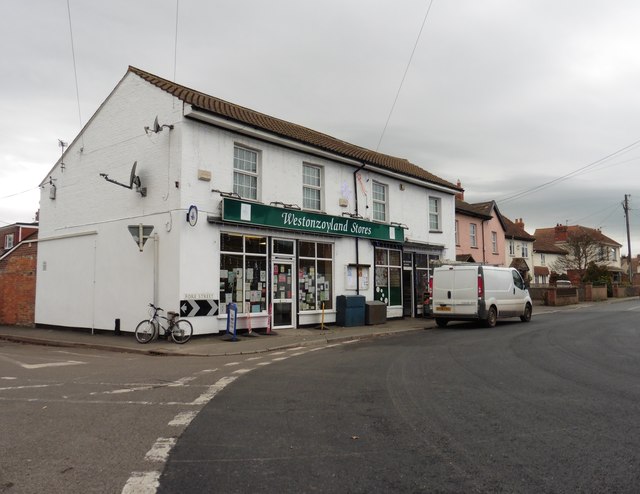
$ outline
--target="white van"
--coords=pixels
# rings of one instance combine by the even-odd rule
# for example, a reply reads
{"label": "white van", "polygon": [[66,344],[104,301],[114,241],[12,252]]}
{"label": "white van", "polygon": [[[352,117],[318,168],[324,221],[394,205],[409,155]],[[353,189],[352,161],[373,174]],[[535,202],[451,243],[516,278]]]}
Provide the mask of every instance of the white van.
{"label": "white van", "polygon": [[431,303],[431,314],[439,327],[443,327],[451,320],[480,320],[490,327],[494,327],[499,318],[519,317],[524,322],[530,321],[532,314],[532,301],[522,278],[516,269],[466,264],[448,265],[436,268],[430,281]]}

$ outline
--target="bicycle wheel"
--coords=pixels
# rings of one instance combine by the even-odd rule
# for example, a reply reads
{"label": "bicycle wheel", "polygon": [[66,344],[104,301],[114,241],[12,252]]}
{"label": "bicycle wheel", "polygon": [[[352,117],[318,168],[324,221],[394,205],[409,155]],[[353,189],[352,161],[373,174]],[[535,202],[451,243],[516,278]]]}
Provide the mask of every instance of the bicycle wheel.
{"label": "bicycle wheel", "polygon": [[139,343],[147,343],[154,338],[156,334],[157,328],[156,324],[149,320],[142,320],[137,326],[135,330],[135,337]]}
{"label": "bicycle wheel", "polygon": [[175,323],[171,331],[171,337],[175,343],[182,344],[186,343],[190,338],[192,336],[193,330],[192,326],[190,322],[186,320],[179,320],[175,322]]}

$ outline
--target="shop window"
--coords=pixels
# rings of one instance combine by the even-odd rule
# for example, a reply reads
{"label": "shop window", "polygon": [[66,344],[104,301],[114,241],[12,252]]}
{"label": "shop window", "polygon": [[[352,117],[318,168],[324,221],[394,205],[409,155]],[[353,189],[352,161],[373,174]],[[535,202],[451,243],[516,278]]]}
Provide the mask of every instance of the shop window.
{"label": "shop window", "polygon": [[239,313],[253,312],[253,313],[266,311],[267,266],[266,247],[266,237],[221,233],[220,274],[220,313],[226,313],[226,304],[231,303],[237,303]]}
{"label": "shop window", "polygon": [[376,248],[375,253],[376,264],[375,269],[375,289],[374,298],[385,303],[390,306],[398,306],[402,305],[401,251],[396,249]]}
{"label": "shop window", "polygon": [[333,244],[314,242],[300,241],[298,245],[299,253],[299,308],[300,312],[308,311],[321,310],[324,305],[324,310],[333,309]]}

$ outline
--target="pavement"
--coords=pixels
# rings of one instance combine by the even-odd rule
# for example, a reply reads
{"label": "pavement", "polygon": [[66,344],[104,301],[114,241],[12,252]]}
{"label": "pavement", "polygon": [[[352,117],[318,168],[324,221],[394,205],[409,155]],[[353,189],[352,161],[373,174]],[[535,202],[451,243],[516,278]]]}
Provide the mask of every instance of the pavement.
{"label": "pavement", "polygon": [[[89,348],[111,351],[152,355],[208,357],[215,356],[253,354],[302,346],[311,346],[374,338],[432,329],[436,327],[434,320],[429,318],[405,318],[390,320],[378,325],[344,327],[333,325],[327,326],[323,329],[308,328],[280,329],[269,335],[260,334],[253,332],[250,336],[246,333],[238,334],[236,341],[228,341],[232,338],[227,334],[193,336],[186,344],[178,345],[169,340],[157,339],[145,344],[138,343],[132,332],[123,332],[116,336],[113,331],[100,331],[93,334],[86,330],[62,329],[51,329],[11,326],[0,326],[0,340],[31,344],[61,347]],[[559,307],[535,306],[533,317],[540,314],[575,309],[594,303],[586,303]],[[624,298],[597,303],[613,303],[628,300]]]}

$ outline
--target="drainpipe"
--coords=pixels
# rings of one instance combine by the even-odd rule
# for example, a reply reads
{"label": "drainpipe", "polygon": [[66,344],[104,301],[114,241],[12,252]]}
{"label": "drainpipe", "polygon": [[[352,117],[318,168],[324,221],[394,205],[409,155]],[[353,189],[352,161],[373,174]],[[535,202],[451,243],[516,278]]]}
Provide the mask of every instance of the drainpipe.
{"label": "drainpipe", "polygon": [[[355,201],[355,214],[358,215],[359,213],[358,192],[357,183],[357,173],[363,169],[367,165],[363,162],[362,165],[353,172],[354,191]],[[359,262],[359,237],[355,236],[356,262],[356,294],[359,295],[359,281],[360,277]]]}

